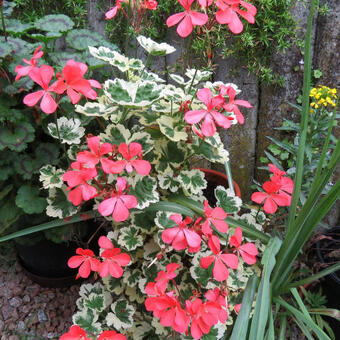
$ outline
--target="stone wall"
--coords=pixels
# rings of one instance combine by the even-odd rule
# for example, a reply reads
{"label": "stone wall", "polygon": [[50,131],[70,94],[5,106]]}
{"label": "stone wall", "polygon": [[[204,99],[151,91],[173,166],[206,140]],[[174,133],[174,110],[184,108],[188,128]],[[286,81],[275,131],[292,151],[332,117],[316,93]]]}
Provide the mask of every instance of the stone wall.
{"label": "stone wall", "polygon": [[[245,200],[250,198],[250,185],[255,179],[261,182],[267,179],[268,173],[257,169],[260,164],[260,157],[264,155],[264,150],[270,143],[266,136],[283,138],[282,134],[274,129],[282,124],[284,118],[291,119],[298,119],[294,109],[288,103],[294,103],[301,92],[303,75],[303,56],[297,47],[293,46],[283,54],[273,52],[271,64],[274,71],[285,78],[285,87],[273,86],[266,86],[260,83],[258,79],[239,64],[239,60],[230,57],[226,59],[217,58],[215,62],[219,65],[214,75],[214,80],[220,80],[226,82],[234,82],[243,91],[237,98],[247,100],[253,105],[252,109],[241,108],[246,120],[244,126],[239,125],[223,133],[223,141],[230,154],[233,177],[239,184]],[[331,12],[326,16],[315,14],[312,40],[313,44],[313,68],[321,70],[323,74],[318,83],[340,89],[340,0],[321,0],[321,5],[327,3]],[[156,64],[159,69],[174,65],[184,50],[186,41],[179,39],[174,30],[169,30],[169,40],[179,50]],[[301,37],[305,35],[310,1],[296,1],[296,5],[292,8],[292,12],[298,24]],[[89,18],[94,31],[98,25],[92,21],[99,19],[98,27],[102,27],[102,18],[89,11]],[[332,218],[328,221],[333,225],[338,223],[338,208],[333,211]],[[237,76],[229,75],[227,71],[236,67],[239,71]],[[88,0],[93,9],[96,0]],[[339,178],[340,168],[336,177]],[[301,68],[296,72],[296,66]]]}

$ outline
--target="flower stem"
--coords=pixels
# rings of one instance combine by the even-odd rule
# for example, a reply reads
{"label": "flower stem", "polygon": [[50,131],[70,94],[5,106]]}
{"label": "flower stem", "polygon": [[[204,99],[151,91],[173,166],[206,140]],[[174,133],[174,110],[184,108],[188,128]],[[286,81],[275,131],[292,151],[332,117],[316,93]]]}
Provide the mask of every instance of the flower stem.
{"label": "flower stem", "polygon": [[2,24],[5,40],[7,43],[7,35],[5,23],[4,17],[3,6],[4,1],[2,0],[0,0],[0,4],[1,18]]}
{"label": "flower stem", "polygon": [[231,189],[232,193],[235,194],[233,182],[231,170],[230,163],[229,161],[226,161],[224,165],[225,165],[226,174],[228,178],[228,181],[229,189]]}

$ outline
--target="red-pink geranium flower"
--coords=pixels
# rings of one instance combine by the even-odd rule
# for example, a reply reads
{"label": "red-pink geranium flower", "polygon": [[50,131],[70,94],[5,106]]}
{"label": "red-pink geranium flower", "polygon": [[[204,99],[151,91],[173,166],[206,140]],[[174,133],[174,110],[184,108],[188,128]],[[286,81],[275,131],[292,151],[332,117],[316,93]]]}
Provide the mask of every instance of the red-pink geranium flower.
{"label": "red-pink geranium flower", "polygon": [[169,281],[175,278],[177,275],[174,271],[180,267],[181,266],[176,263],[171,263],[166,266],[166,271],[159,271],[155,280],[156,281],[154,289],[158,289],[160,291],[164,293],[166,290]]}
{"label": "red-pink geranium flower", "polygon": [[126,340],[126,337],[123,335],[112,330],[108,330],[110,331],[105,331],[101,333],[97,340]]}
{"label": "red-pink geranium flower", "polygon": [[133,168],[141,175],[145,176],[149,174],[151,169],[151,166],[149,162],[141,159],[142,155],[142,145],[138,143],[133,142],[128,145],[125,143],[120,143],[118,150],[125,159],[113,162],[109,171],[114,174],[119,173],[125,169],[129,173],[133,172]]}
{"label": "red-pink geranium flower", "polygon": [[92,340],[91,338],[87,338],[85,330],[84,330],[80,327],[77,325],[73,325],[70,329],[68,333],[63,334],[59,339],[60,340]]}
{"label": "red-pink geranium flower", "polygon": [[236,304],[234,307],[235,312],[238,314],[241,308],[242,304]]}
{"label": "red-pink geranium flower", "polygon": [[43,65],[39,68],[34,67],[30,70],[28,74],[31,79],[42,87],[44,89],[29,94],[25,96],[23,100],[24,104],[30,107],[36,105],[39,101],[41,99],[40,107],[43,112],[47,114],[50,114],[56,111],[57,107],[57,104],[51,94],[54,90],[49,84],[54,74],[54,71],[52,67],[47,65]]}
{"label": "red-pink geranium flower", "polygon": [[237,120],[239,124],[244,124],[244,118],[238,107],[238,105],[249,108],[252,108],[251,104],[247,101],[243,100],[235,100],[236,93],[235,89],[231,86],[226,87],[226,93],[229,97],[229,101],[228,103],[223,105],[223,107],[226,111],[230,112],[234,112],[235,115]]}
{"label": "red-pink geranium flower", "polygon": [[185,8],[185,12],[178,13],[170,16],[166,21],[167,27],[172,27],[180,22],[177,28],[177,32],[180,36],[184,38],[190,35],[193,29],[193,26],[201,26],[206,24],[208,20],[208,16],[206,14],[191,10],[191,6],[194,0],[178,0],[180,4]]}
{"label": "red-pink geranium flower", "polygon": [[220,282],[227,280],[229,275],[229,271],[227,267],[234,269],[238,269],[238,259],[236,255],[232,254],[225,254],[220,251],[220,243],[218,238],[214,234],[209,240],[208,244],[210,249],[213,253],[213,255],[201,258],[200,264],[202,268],[207,269],[214,261],[213,271],[213,275],[214,279]]}
{"label": "red-pink geranium flower", "polygon": [[104,143],[100,144],[100,138],[96,136],[87,139],[87,143],[89,148],[91,152],[87,150],[79,152],[77,155],[77,161],[83,163],[90,168],[94,168],[100,161],[102,166],[103,171],[106,173],[110,173],[110,169],[114,163],[114,162],[103,156],[113,151],[113,146],[109,143]]}
{"label": "red-pink geranium flower", "polygon": [[61,94],[66,91],[68,96],[73,104],[78,103],[81,98],[81,94],[90,99],[97,99],[97,93],[91,87],[101,88],[101,84],[97,81],[92,79],[88,80],[83,78],[88,69],[87,65],[83,63],[75,61],[71,59],[66,62],[66,64],[63,69],[62,74],[58,73],[57,76],[58,80],[52,85],[53,88],[56,93]]}
{"label": "red-pink geranium flower", "polygon": [[71,268],[75,268],[79,267],[77,278],[79,276],[83,278],[87,278],[90,275],[91,271],[98,271],[100,263],[99,259],[94,258],[94,254],[92,250],[88,249],[77,248],[76,253],[77,255],[71,257],[68,261],[68,266]]}
{"label": "red-pink geranium flower", "polygon": [[242,229],[238,227],[235,230],[235,234],[231,237],[230,238],[229,242],[230,246],[235,247],[242,257],[246,264],[252,265],[256,263],[256,256],[258,252],[256,245],[248,242],[242,245]]}
{"label": "red-pink geranium flower", "polygon": [[209,88],[204,88],[197,91],[197,98],[203,102],[206,106],[206,109],[198,110],[193,110],[186,112],[184,117],[185,121],[189,124],[195,124],[199,123],[204,118],[201,128],[201,130],[204,136],[209,137],[213,136],[215,134],[216,130],[215,122],[220,126],[228,129],[231,125],[230,120],[221,113],[215,110],[217,107],[221,107],[224,102],[224,98],[220,95],[213,97],[211,92]]}
{"label": "red-pink geranium flower", "polygon": [[100,236],[99,240],[98,241],[98,246],[99,244],[100,248],[105,249],[112,249],[114,248],[113,244],[111,240],[105,236]]}
{"label": "red-pink geranium flower", "polygon": [[87,181],[97,176],[97,172],[95,168],[92,169],[88,168],[84,168],[81,163],[77,162],[73,162],[71,165],[72,170],[65,172],[62,179],[68,183],[70,189],[75,188],[69,192],[68,198],[73,204],[77,206],[81,204],[82,200],[87,201],[93,198],[97,195],[97,189],[87,183]]}
{"label": "red-pink geranium flower", "polygon": [[227,217],[227,213],[221,208],[216,206],[213,210],[209,205],[207,200],[203,202],[204,206],[204,210],[206,219],[202,225],[202,231],[206,236],[210,236],[212,234],[211,223],[215,226],[218,231],[226,233],[228,230],[228,224],[223,220]]}
{"label": "red-pink geranium flower", "polygon": [[196,299],[192,302],[186,299],[186,312],[190,314],[192,318],[191,321],[191,336],[195,339],[201,339],[202,336],[209,333],[212,326],[216,324],[220,321],[223,323],[226,321],[228,316],[227,313],[218,303],[210,301],[203,303],[201,299]]}
{"label": "red-pink geranium flower", "polygon": [[162,233],[162,239],[164,243],[171,244],[175,250],[185,250],[188,246],[191,248],[198,248],[198,252],[201,242],[201,237],[195,232],[189,229],[188,225],[191,221],[190,217],[186,217],[182,222],[182,216],[179,214],[170,215],[170,219],[177,224],[173,228],[169,228],[165,229]]}
{"label": "red-pink geranium flower", "polygon": [[24,58],[23,61],[30,66],[26,66],[18,65],[15,69],[15,71],[17,74],[15,81],[18,81],[21,77],[26,76],[27,76],[32,69],[37,68],[38,60],[40,58],[43,56],[44,52],[39,50],[42,48],[41,44],[34,52],[33,57],[29,60],[28,60]]}
{"label": "red-pink geranium flower", "polygon": [[98,270],[99,274],[102,278],[110,275],[115,278],[120,278],[123,274],[123,267],[128,265],[131,259],[129,255],[125,253],[121,253],[121,248],[114,248],[105,250],[101,253],[101,257],[105,259],[100,265]]}
{"label": "red-pink geranium flower", "polygon": [[115,17],[119,9],[122,9],[121,6],[122,3],[128,3],[128,0],[116,0],[116,6],[112,7],[109,11],[105,13],[105,16],[106,20],[113,19],[111,18]]}
{"label": "red-pink geranium flower", "polygon": [[[257,10],[255,6],[244,1],[240,0],[216,0],[216,6],[220,9],[216,14],[216,21],[221,24],[228,24],[229,29],[235,34],[240,34],[243,30],[243,25],[237,14],[238,14],[250,23],[253,24],[255,23],[255,17]],[[239,8],[240,4],[246,11]]]}
{"label": "red-pink geranium flower", "polygon": [[142,3],[142,8],[148,9],[151,10],[156,10],[158,5],[158,2],[155,0],[144,0]]}
{"label": "red-pink geranium flower", "polygon": [[110,195],[111,197],[106,199],[99,204],[98,209],[99,213],[104,216],[112,215],[113,219],[117,222],[124,221],[129,217],[129,209],[136,207],[138,203],[136,197],[132,195],[127,195],[123,193],[126,189],[127,185],[126,179],[118,177],[117,180],[117,190],[112,190]]}
{"label": "red-pink geranium flower", "polygon": [[265,212],[271,214],[276,213],[278,206],[290,206],[290,196],[285,193],[278,193],[281,188],[281,184],[276,182],[271,181],[267,181],[262,186],[265,192],[256,192],[252,194],[251,199],[253,201],[260,204],[264,202],[264,206],[263,207]]}
{"label": "red-pink geranium flower", "polygon": [[288,195],[293,193],[294,185],[294,183],[292,179],[288,177],[285,177],[286,173],[286,172],[279,169],[273,164],[268,164],[270,171],[274,174],[270,179],[270,180],[278,185],[280,185],[279,193],[286,194],[287,194],[289,201],[289,205],[290,205],[291,197],[292,196]]}

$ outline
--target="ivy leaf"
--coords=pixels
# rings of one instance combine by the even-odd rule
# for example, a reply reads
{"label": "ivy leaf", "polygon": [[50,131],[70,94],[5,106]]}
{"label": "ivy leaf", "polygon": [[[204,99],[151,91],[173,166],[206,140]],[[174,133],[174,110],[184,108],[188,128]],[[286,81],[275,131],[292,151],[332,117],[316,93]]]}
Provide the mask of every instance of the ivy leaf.
{"label": "ivy leaf", "polygon": [[133,180],[132,187],[130,190],[129,195],[133,195],[137,198],[138,204],[136,208],[139,209],[143,209],[147,207],[151,204],[159,201],[159,194],[157,191],[157,180],[150,176],[146,176],[136,175]]}
{"label": "ivy leaf", "polygon": [[121,111],[118,110],[118,107],[108,103],[105,96],[103,96],[99,98],[98,99],[99,102],[87,102],[84,106],[78,105],[76,105],[75,110],[77,112],[83,114],[87,116],[93,116],[102,117],[107,120],[109,116],[113,122],[118,122],[121,116]]}
{"label": "ivy leaf", "polygon": [[87,50],[89,46],[98,46],[102,44],[104,40],[104,38],[99,34],[95,32],[91,31],[87,29],[75,29],[67,33],[66,40],[67,44],[71,47],[77,50]]}
{"label": "ivy leaf", "polygon": [[11,129],[6,126],[0,126],[0,150],[2,150],[6,147],[13,151],[20,152],[26,149],[28,143],[34,141],[34,129],[32,125],[26,122],[22,122],[17,124]]}
{"label": "ivy leaf", "polygon": [[143,245],[143,240],[144,242],[142,235],[138,235],[141,231],[142,230],[134,226],[128,226],[130,227],[125,227],[120,229],[120,235],[118,239],[118,241],[119,245],[125,248],[130,251],[135,249]]}
{"label": "ivy leaf", "polygon": [[83,309],[85,310],[80,311],[73,315],[72,319],[73,323],[79,326],[87,332],[90,333],[98,334],[102,332],[102,330],[100,322],[96,322],[98,321],[98,314],[93,311],[95,310],[88,308]]}
{"label": "ivy leaf", "polygon": [[[46,210],[46,214],[51,217],[64,218],[71,216],[77,213],[77,209],[68,199],[66,195],[62,189],[56,188],[51,188],[53,189],[49,189],[49,196],[47,199],[48,205]],[[66,189],[66,186],[63,186],[64,189]]]}
{"label": "ivy leaf", "polygon": [[74,23],[68,16],[61,14],[55,14],[57,15],[50,14],[52,15],[47,15],[41,18],[35,22],[35,27],[43,31],[50,32],[64,32],[68,31],[72,29],[74,25]]}
{"label": "ivy leaf", "polygon": [[158,182],[161,189],[169,190],[174,193],[174,192],[178,191],[179,188],[181,184],[180,183],[174,175],[173,171],[171,170],[167,171],[162,174],[157,175]]}
{"label": "ivy leaf", "polygon": [[154,219],[156,215],[156,212],[142,212],[136,211],[131,213],[131,223],[135,226],[143,230],[143,232],[149,234],[153,231],[155,226],[154,223]]}
{"label": "ivy leaf", "polygon": [[59,169],[58,170],[54,167],[51,165],[46,165],[40,169],[40,175],[39,179],[42,183],[44,189],[57,188],[61,188],[63,184],[62,176],[64,172],[63,170]]}
{"label": "ivy leaf", "polygon": [[172,215],[174,214],[170,212],[158,211],[155,220],[156,225],[160,228],[162,229],[173,228],[177,225],[176,224],[173,220],[170,219],[171,214]]}
{"label": "ivy leaf", "polygon": [[112,314],[111,312],[107,314],[106,318],[106,322],[109,327],[112,326],[117,330],[130,328],[132,326],[133,322],[133,316],[135,311],[133,307],[129,305],[127,300],[125,299],[120,299],[116,301],[111,305]]}
{"label": "ivy leaf", "polygon": [[206,187],[207,186],[207,182],[204,177],[205,177],[204,173],[197,169],[196,169],[188,171],[188,170],[181,171],[178,176],[178,180],[180,183],[184,192],[190,195],[203,195],[203,191]]}
{"label": "ivy leaf", "polygon": [[116,78],[115,80],[107,80],[103,87],[104,92],[111,102],[121,105],[140,107],[151,105],[155,101],[160,99],[162,95],[162,86],[152,81],[148,81],[140,80],[136,82],[131,82]]}
{"label": "ivy leaf", "polygon": [[[81,140],[85,133],[85,128],[81,127],[81,121],[78,119],[67,119],[66,117],[62,117],[57,119],[57,124],[58,124],[61,143],[66,143],[70,145],[73,144],[80,144]],[[55,123],[50,123],[46,126],[49,132],[52,137],[59,140],[59,137],[57,127]]]}
{"label": "ivy leaf", "polygon": [[202,286],[207,289],[212,288],[214,288],[214,285],[209,283],[212,281],[213,273],[213,268],[214,264],[213,263],[206,269],[202,268],[200,265],[200,258],[211,255],[211,251],[208,251],[204,252],[197,252],[193,258],[192,261],[192,265],[190,268],[190,272],[193,279],[201,286]]}
{"label": "ivy leaf", "polygon": [[142,276],[142,272],[140,270],[136,269],[135,269],[131,272],[128,268],[124,270],[123,282],[129,286],[129,287],[133,287],[137,285]]}
{"label": "ivy leaf", "polygon": [[39,189],[35,187],[31,187],[30,185],[23,185],[25,186],[21,186],[17,193],[16,198],[16,205],[24,210],[25,213],[30,214],[39,213],[43,212],[46,207],[47,203],[46,204],[46,199],[42,197],[39,197]]}
{"label": "ivy leaf", "polygon": [[177,142],[181,140],[186,141],[188,137],[187,133],[184,131],[179,130],[179,128],[175,126],[176,122],[174,118],[164,115],[157,119],[157,122],[161,132],[172,141]]}
{"label": "ivy leaf", "polygon": [[241,208],[242,204],[242,200],[234,194],[232,192],[230,189],[227,189],[222,186],[217,186],[215,189],[215,196],[217,200],[217,206],[221,207],[227,214],[233,214],[239,212]]}

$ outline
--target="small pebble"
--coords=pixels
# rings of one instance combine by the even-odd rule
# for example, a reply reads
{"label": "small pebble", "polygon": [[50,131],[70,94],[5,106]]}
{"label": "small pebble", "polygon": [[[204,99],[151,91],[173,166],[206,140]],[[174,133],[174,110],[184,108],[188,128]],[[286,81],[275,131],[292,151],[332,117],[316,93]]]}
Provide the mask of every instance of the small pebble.
{"label": "small pebble", "polygon": [[23,322],[22,320],[18,322],[17,330],[19,331],[23,331],[24,330],[26,326],[24,320]]}
{"label": "small pebble", "polygon": [[23,298],[23,301],[26,303],[30,302],[30,298],[29,295],[26,294]]}
{"label": "small pebble", "polygon": [[48,321],[48,319],[45,313],[41,308],[39,311],[38,309],[38,318],[39,322],[44,322]]}
{"label": "small pebble", "polygon": [[18,297],[13,297],[9,302],[10,306],[14,307],[15,308],[19,308],[17,307],[21,306],[22,302],[22,299]]}
{"label": "small pebble", "polygon": [[9,336],[8,340],[19,340],[19,339],[16,335],[13,335]]}
{"label": "small pebble", "polygon": [[1,310],[2,312],[3,318],[5,321],[11,318],[12,316],[12,314],[14,310],[11,306],[7,305],[3,306]]}
{"label": "small pebble", "polygon": [[5,325],[4,320],[3,322],[0,318],[0,332],[2,332],[4,328]]}

